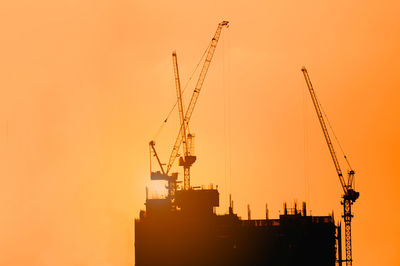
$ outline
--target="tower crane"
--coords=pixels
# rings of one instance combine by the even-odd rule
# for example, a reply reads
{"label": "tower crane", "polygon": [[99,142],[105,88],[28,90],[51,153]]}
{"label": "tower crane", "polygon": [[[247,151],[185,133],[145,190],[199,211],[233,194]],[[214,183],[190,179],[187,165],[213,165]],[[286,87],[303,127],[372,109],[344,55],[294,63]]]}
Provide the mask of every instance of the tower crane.
{"label": "tower crane", "polygon": [[207,55],[202,68],[185,115],[184,114],[182,99],[182,93],[180,85],[178,66],[176,52],[174,51],[172,55],[173,59],[174,71],[178,105],[180,122],[180,128],[165,171],[164,165],[159,158],[155,148],[155,143],[152,139],[149,144],[150,148],[150,154],[156,157],[161,170],[156,172],[151,172],[151,180],[164,180],[168,181],[168,191],[169,197],[173,199],[176,189],[177,177],[177,173],[168,174],[178,154],[181,144],[183,143],[184,154],[179,158],[179,165],[184,167],[184,190],[190,190],[190,168],[196,160],[196,156],[193,155],[193,141],[194,135],[190,133],[188,125],[202,87],[217,45],[220,37],[221,33],[223,27],[228,27],[228,21],[223,21],[219,23],[216,31],[207,50]]}
{"label": "tower crane", "polygon": [[[193,142],[193,135],[189,133],[188,121],[185,121],[184,114],[182,98],[182,94],[181,90],[176,52],[174,51],[172,55],[173,59],[175,79],[177,96],[178,108],[179,112],[180,124],[180,131],[182,131],[181,137],[182,137],[181,141],[183,144],[183,153],[184,155],[179,158],[179,166],[183,166],[184,170],[184,180],[190,180],[190,168],[192,164],[196,161],[196,156],[193,155],[194,151],[192,146]],[[186,185],[186,183],[183,184]]]}
{"label": "tower crane", "polygon": [[[155,148],[155,141],[153,140],[149,142],[150,150],[150,156],[152,155],[156,158],[159,165],[161,171],[154,172],[153,173],[150,168],[151,175],[151,180],[163,180],[168,181],[168,195],[171,199],[174,197],[176,189],[176,184],[177,174],[175,173],[172,175],[168,175],[164,169],[164,165],[161,161]],[[178,108],[181,127],[183,127],[183,144],[185,155],[188,154],[187,144],[186,127],[184,121],[182,95],[180,83],[179,73],[177,59],[176,51],[173,51],[172,55],[173,61],[174,72],[176,88]],[[151,157],[150,159],[150,167],[151,169]]]}
{"label": "tower crane", "polygon": [[[222,21],[218,26],[210,45],[208,49],[207,55],[201,71],[193,93],[187,109],[185,115],[183,123],[181,122],[181,126],[177,137],[170,156],[169,161],[167,165],[166,174],[168,174],[178,154],[178,152],[181,144],[184,139],[186,143],[184,144],[185,148],[184,156],[180,158],[179,166],[183,166],[184,170],[184,189],[186,190],[190,189],[190,167],[195,161],[197,157],[191,154],[188,145],[192,146],[192,141],[193,137],[190,133],[185,137],[187,127],[189,122],[198,98],[212,59],[223,27],[228,27],[228,21]],[[182,113],[183,115],[183,108]]]}
{"label": "tower crane", "polygon": [[[344,177],[331,140],[323,117],[320,106],[314,91],[307,69],[303,66],[302,71],[306,82],[318,117],[323,133],[331,155],[337,173],[344,193],[342,197],[344,199],[341,202],[344,208],[344,212],[343,216],[345,224],[345,238],[346,260],[343,260],[346,262],[346,266],[352,266],[352,253],[351,230],[351,221],[353,216],[351,211],[351,207],[354,202],[359,198],[360,193],[355,191],[353,187],[355,171],[352,169],[346,156],[344,156],[348,164],[350,169],[348,172],[347,183]],[[343,261],[339,261],[340,266]]]}
{"label": "tower crane", "polygon": [[176,51],[173,51],[172,55],[173,61],[175,80],[176,85],[177,99],[178,107],[181,129],[183,132],[182,136],[183,148],[185,156],[189,154],[188,146],[187,145],[186,124],[184,118],[184,114],[182,98],[182,94],[181,90],[179,74],[177,58]]}

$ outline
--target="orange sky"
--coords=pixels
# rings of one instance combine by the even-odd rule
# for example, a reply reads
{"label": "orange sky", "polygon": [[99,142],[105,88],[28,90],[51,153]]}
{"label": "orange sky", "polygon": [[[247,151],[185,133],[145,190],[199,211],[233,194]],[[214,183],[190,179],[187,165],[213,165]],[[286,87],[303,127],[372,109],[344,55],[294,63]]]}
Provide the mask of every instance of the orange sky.
{"label": "orange sky", "polygon": [[[313,215],[326,215],[334,210],[337,220],[342,212],[340,203],[341,189],[300,70],[301,66],[307,66],[317,94],[356,172],[356,186],[362,195],[354,205],[353,236],[354,265],[400,265],[398,214],[400,203],[397,193],[399,188],[400,110],[398,105],[400,80],[400,5],[398,1],[270,1],[246,1],[245,5],[230,1],[213,2],[116,0],[118,1],[9,1],[0,7],[0,174],[1,178],[0,207],[0,265],[133,265],[133,221],[145,201],[145,187],[149,182],[148,144],[176,99],[171,52],[177,50],[182,83],[186,82],[221,20],[229,20],[231,25],[222,35],[192,119],[191,128],[196,134],[196,154],[199,158],[192,170],[192,185],[218,183],[221,194],[221,212],[226,212],[228,192],[232,193],[237,213],[245,218],[247,204],[251,205],[253,219],[263,217],[265,202],[269,206],[271,217],[277,218],[284,202],[307,200]],[[156,140],[161,157],[166,162],[178,130],[178,117],[175,111],[170,121]],[[194,86],[193,81],[185,95],[186,104]]]}

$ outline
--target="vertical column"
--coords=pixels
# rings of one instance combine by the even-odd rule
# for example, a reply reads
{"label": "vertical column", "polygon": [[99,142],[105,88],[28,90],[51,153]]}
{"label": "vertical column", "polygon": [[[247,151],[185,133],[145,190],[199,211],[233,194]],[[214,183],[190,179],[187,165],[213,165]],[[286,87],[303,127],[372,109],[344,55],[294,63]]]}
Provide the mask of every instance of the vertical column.
{"label": "vertical column", "polygon": [[190,168],[186,166],[184,166],[184,188],[185,190],[189,190],[190,188]]}
{"label": "vertical column", "polygon": [[351,211],[351,200],[347,199],[344,199],[343,206],[344,204],[344,212],[345,230],[345,238],[346,258],[346,266],[352,266],[352,252],[351,233],[351,220],[352,216]]}

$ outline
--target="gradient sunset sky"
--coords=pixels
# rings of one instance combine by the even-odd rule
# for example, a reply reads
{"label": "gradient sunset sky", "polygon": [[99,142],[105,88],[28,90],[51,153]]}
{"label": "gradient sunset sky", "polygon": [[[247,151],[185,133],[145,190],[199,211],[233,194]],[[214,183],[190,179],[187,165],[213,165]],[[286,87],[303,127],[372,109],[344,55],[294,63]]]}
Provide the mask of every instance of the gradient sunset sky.
{"label": "gradient sunset sky", "polygon": [[[289,203],[306,201],[313,215],[329,215],[333,210],[337,221],[341,218],[340,198],[342,191],[300,69],[306,65],[320,101],[356,172],[356,189],[362,194],[354,206],[353,233],[354,266],[400,266],[400,170],[400,15],[400,1],[208,1],[140,1],[136,0],[56,1],[3,1],[0,8],[0,251],[0,265],[97,265],[134,265],[133,222],[144,207],[146,185],[150,187],[148,142],[153,138],[176,100],[171,51],[177,50],[182,85],[186,83],[221,21],[230,20],[230,28],[224,29],[191,121],[191,129],[196,135],[196,154],[199,158],[192,169],[192,185],[217,184],[221,193],[219,213],[227,212],[229,192],[235,203],[235,212],[246,219],[249,203],[253,218],[263,218],[267,202],[271,218],[278,218],[284,201]],[[163,161],[167,160],[179,128],[176,109],[166,126],[156,138],[157,148]],[[187,105],[198,76],[194,76],[184,96]]]}

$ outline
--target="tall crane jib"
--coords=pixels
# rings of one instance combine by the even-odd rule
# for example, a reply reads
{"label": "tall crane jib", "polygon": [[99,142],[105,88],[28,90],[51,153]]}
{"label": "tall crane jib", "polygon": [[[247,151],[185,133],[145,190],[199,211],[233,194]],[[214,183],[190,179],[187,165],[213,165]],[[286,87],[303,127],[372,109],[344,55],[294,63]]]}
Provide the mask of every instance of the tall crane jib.
{"label": "tall crane jib", "polygon": [[342,265],[342,262],[346,262],[346,266],[352,266],[352,253],[351,230],[351,221],[353,216],[351,211],[351,207],[354,202],[359,198],[360,193],[355,191],[353,187],[354,183],[354,179],[355,171],[352,169],[346,156],[344,157],[349,167],[347,182],[345,180],[338,160],[325,123],[319,102],[318,101],[307,70],[304,66],[301,70],[302,70],[306,83],[316,111],[322,130],[331,155],[337,173],[342,187],[344,192],[341,203],[344,207],[344,211],[343,216],[345,224],[345,239],[346,259],[342,261],[339,255],[339,265]]}

